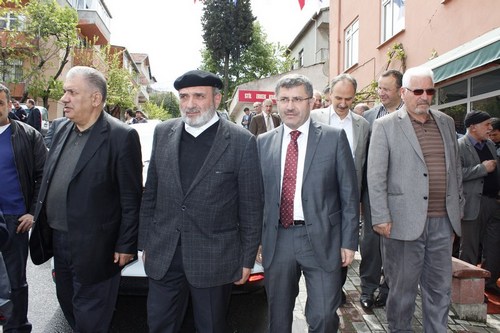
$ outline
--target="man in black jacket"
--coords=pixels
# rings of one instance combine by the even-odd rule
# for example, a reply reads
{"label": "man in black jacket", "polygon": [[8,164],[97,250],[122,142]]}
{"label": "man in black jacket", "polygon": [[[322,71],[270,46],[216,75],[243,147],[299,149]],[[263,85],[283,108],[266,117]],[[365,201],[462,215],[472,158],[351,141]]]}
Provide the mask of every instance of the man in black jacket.
{"label": "man in black jacket", "polygon": [[28,99],[27,101],[28,111],[27,124],[28,124],[34,128],[39,132],[41,132],[41,124],[42,118],[41,113],[39,109],[35,107],[35,103],[33,99]]}
{"label": "man in black jacket", "polygon": [[7,322],[3,327],[4,331],[31,332],[31,325],[27,320],[28,302],[28,287],[26,279],[26,265],[28,253],[28,232],[32,226],[36,201],[41,182],[47,151],[44,145],[42,135],[30,126],[15,120],[10,120],[8,116],[12,106],[10,100],[10,91],[4,86],[0,84],[0,189],[0,210],[4,215],[10,238],[2,251],[11,286],[11,300],[13,304],[12,314]]}

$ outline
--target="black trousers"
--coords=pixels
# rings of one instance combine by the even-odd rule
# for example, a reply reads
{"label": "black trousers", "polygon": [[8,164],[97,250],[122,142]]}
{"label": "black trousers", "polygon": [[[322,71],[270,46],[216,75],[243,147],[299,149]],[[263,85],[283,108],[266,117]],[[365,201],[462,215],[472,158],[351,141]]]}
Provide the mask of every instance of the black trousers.
{"label": "black trousers", "polygon": [[83,285],[77,280],[72,261],[71,256],[67,233],[54,230],[53,235],[54,262],[56,281],[56,291],[58,300],[65,317],[75,333],[108,333],[109,331],[117,299],[120,280],[120,273],[106,280],[90,285]]}
{"label": "black trousers", "polygon": [[226,320],[231,294],[232,284],[229,284],[207,288],[196,288],[188,283],[183,268],[181,246],[178,246],[166,275],[160,280],[149,279],[149,289],[147,305],[148,309],[148,324],[150,333],[178,333],[184,318],[188,304],[189,298],[191,296],[194,324],[197,333],[226,333],[230,331]]}

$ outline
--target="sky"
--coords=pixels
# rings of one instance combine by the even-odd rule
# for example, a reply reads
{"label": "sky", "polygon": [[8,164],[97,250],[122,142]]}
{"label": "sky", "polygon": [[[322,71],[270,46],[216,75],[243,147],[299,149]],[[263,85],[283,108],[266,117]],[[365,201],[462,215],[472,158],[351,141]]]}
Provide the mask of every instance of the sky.
{"label": "sky", "polygon": [[[131,1],[116,0],[104,0],[111,13],[111,44],[126,47],[130,53],[147,53],[149,57],[152,74],[158,82],[153,87],[162,90],[173,90],[173,81],[187,71],[198,68],[201,63],[200,51],[203,47],[201,20],[203,5],[199,0],[150,0]],[[298,0],[251,0],[252,12],[263,27],[269,41],[287,45],[291,43],[297,34],[320,7],[328,5],[329,0],[306,0],[304,8],[300,9]]]}

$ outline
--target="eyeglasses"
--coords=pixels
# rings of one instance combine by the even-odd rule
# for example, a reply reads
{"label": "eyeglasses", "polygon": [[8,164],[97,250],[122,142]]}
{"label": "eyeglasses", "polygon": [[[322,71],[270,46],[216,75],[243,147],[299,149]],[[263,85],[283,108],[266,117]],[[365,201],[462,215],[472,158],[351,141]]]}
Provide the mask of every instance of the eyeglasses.
{"label": "eyeglasses", "polygon": [[284,104],[288,104],[291,100],[292,104],[296,104],[303,101],[311,99],[313,97],[304,97],[306,98],[297,97],[287,98],[289,97],[285,97],[278,99],[279,103]]}
{"label": "eyeglasses", "polygon": [[436,90],[432,88],[430,89],[415,89],[413,90],[409,88],[406,88],[407,90],[412,92],[415,96],[419,96],[423,94],[425,92],[429,96],[433,96],[435,94]]}

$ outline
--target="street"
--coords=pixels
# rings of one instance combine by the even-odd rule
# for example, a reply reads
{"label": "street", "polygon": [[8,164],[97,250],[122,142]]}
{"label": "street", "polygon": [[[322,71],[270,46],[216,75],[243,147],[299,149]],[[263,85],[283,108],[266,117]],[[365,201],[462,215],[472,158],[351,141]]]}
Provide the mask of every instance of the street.
{"label": "street", "polygon": [[[33,333],[72,333],[60,309],[56,296],[54,283],[52,283],[50,261],[40,266],[34,266],[28,258],[27,276],[29,287],[29,310],[28,317],[33,326]],[[263,291],[250,294],[233,295],[230,306],[229,321],[230,326],[239,333],[261,333],[265,332],[267,317],[267,304],[265,295]],[[136,333],[147,332],[146,315],[146,296],[119,296],[117,307],[112,325],[112,332],[127,333]]]}

